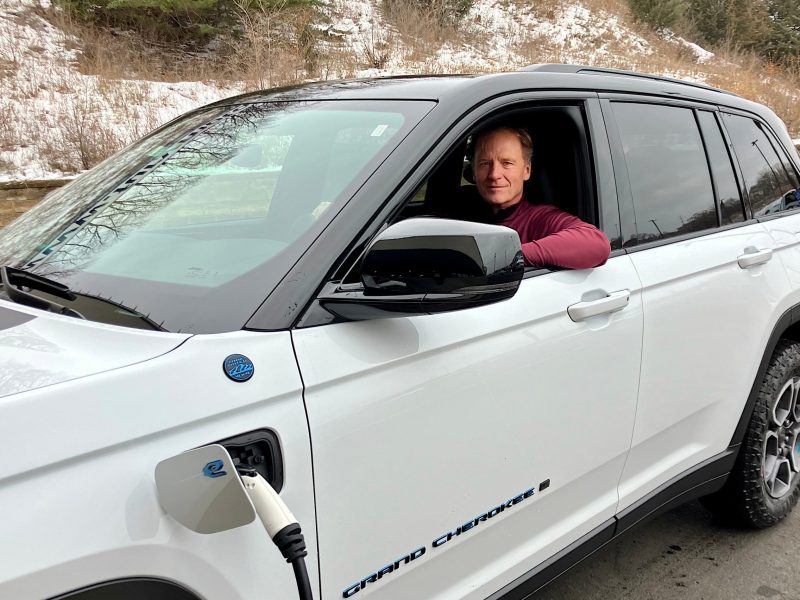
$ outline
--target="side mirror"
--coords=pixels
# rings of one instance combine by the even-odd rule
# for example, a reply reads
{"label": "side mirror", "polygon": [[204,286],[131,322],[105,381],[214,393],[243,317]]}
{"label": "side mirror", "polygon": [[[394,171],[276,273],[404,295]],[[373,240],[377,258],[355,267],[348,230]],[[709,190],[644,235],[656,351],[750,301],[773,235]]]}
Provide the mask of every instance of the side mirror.
{"label": "side mirror", "polygon": [[515,294],[524,273],[524,261],[518,234],[509,228],[472,222],[430,218],[416,218],[399,222],[380,233],[368,248],[360,266],[361,287],[344,286],[320,298],[321,305],[332,313],[347,320],[358,320],[445,312],[489,304],[510,298]]}
{"label": "side mirror", "polygon": [[227,450],[222,445],[210,445],[188,451],[160,462],[156,467],[155,478],[159,500],[163,509],[180,523],[192,531],[204,534],[216,533],[249,524],[255,519],[256,513],[252,502],[246,491]]}

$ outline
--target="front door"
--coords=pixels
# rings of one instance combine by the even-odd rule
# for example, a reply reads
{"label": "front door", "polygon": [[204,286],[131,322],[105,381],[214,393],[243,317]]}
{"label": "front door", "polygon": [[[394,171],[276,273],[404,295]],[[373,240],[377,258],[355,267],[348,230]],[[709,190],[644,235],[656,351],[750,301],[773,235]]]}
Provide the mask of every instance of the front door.
{"label": "front door", "polygon": [[[595,270],[553,272],[526,278],[514,298],[493,305],[445,314],[335,324],[293,331],[293,338],[302,375],[312,438],[323,598],[484,598],[616,514],[617,484],[628,452],[635,411],[641,345],[642,311],[638,279],[629,257],[621,254]],[[627,289],[630,303],[621,311],[573,322],[566,307]]]}

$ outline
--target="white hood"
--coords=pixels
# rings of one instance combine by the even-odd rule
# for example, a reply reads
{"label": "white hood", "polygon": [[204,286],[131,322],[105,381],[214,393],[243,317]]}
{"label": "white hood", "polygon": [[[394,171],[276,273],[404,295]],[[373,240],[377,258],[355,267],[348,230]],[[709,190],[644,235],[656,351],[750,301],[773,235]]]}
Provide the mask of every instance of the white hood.
{"label": "white hood", "polygon": [[185,341],[191,335],[153,332],[108,325],[53,314],[0,300],[0,397],[6,396],[142,362],[171,351]]}

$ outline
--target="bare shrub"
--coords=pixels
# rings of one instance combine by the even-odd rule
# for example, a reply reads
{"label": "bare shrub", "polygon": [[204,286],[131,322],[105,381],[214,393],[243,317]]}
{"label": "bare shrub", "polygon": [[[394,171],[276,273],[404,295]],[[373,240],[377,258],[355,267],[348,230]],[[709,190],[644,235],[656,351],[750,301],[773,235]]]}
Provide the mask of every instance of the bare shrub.
{"label": "bare shrub", "polygon": [[4,97],[0,99],[0,150],[9,150],[14,148],[19,145],[20,141],[19,129],[20,117],[14,104],[8,99]]}
{"label": "bare shrub", "polygon": [[400,0],[393,0],[382,3],[384,15],[400,35],[408,51],[406,58],[413,60],[428,61],[429,57],[445,44],[456,46],[460,44],[463,38],[459,28],[460,20],[442,19],[440,12],[441,6],[433,1],[428,7],[423,3],[413,3]]}
{"label": "bare shrub", "polygon": [[172,82],[179,81],[211,81],[219,79],[222,59],[213,53],[199,53],[183,47],[145,39],[131,31],[102,29],[94,23],[76,20],[71,12],[50,7],[45,14],[50,23],[63,33],[62,41],[67,48],[79,50],[77,66],[81,73],[106,78],[146,79]]}
{"label": "bare shrub", "polygon": [[381,29],[377,23],[373,21],[369,32],[362,32],[360,36],[360,44],[362,51],[362,55],[368,68],[382,69],[386,66],[393,53],[394,47],[394,39],[393,32],[388,29]]}
{"label": "bare shrub", "polygon": [[351,47],[340,44],[328,44],[319,54],[314,75],[319,79],[326,81],[334,79],[353,78],[355,75],[359,66],[359,58]]}
{"label": "bare shrub", "polygon": [[566,1],[567,0],[539,0],[536,2],[531,3],[524,0],[513,0],[518,6],[522,6],[530,9],[533,15],[538,19],[548,21],[554,21],[557,17],[559,12],[563,7]]}
{"label": "bare shrub", "polygon": [[98,92],[95,86],[87,85],[76,91],[65,101],[60,119],[60,128],[55,132],[53,138],[45,143],[43,154],[50,166],[64,172],[73,172],[88,169],[112,154],[124,145],[125,140],[121,139],[108,124],[107,116],[102,113],[102,107],[97,98]]}
{"label": "bare shrub", "polygon": [[521,38],[516,45],[518,52],[527,64],[562,62],[562,49],[553,43],[549,36],[539,33],[525,33]]}
{"label": "bare shrub", "polygon": [[233,0],[241,34],[240,39],[233,39],[230,46],[234,71],[245,81],[248,88],[264,89],[280,84],[302,81],[308,71],[314,70],[317,59],[317,36],[314,27],[315,12],[312,7],[288,0]]}

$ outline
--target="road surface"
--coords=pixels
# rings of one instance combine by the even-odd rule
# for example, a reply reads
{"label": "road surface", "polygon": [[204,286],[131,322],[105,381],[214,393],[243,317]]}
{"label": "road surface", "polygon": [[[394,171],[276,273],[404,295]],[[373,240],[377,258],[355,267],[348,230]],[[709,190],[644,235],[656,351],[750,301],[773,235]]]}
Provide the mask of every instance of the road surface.
{"label": "road surface", "polygon": [[535,595],[531,600],[608,600],[615,599],[658,600],[690,599],[695,600],[800,600],[800,506],[782,523],[763,531],[739,530],[719,524],[696,501],[652,520],[624,535],[578,565]]}

